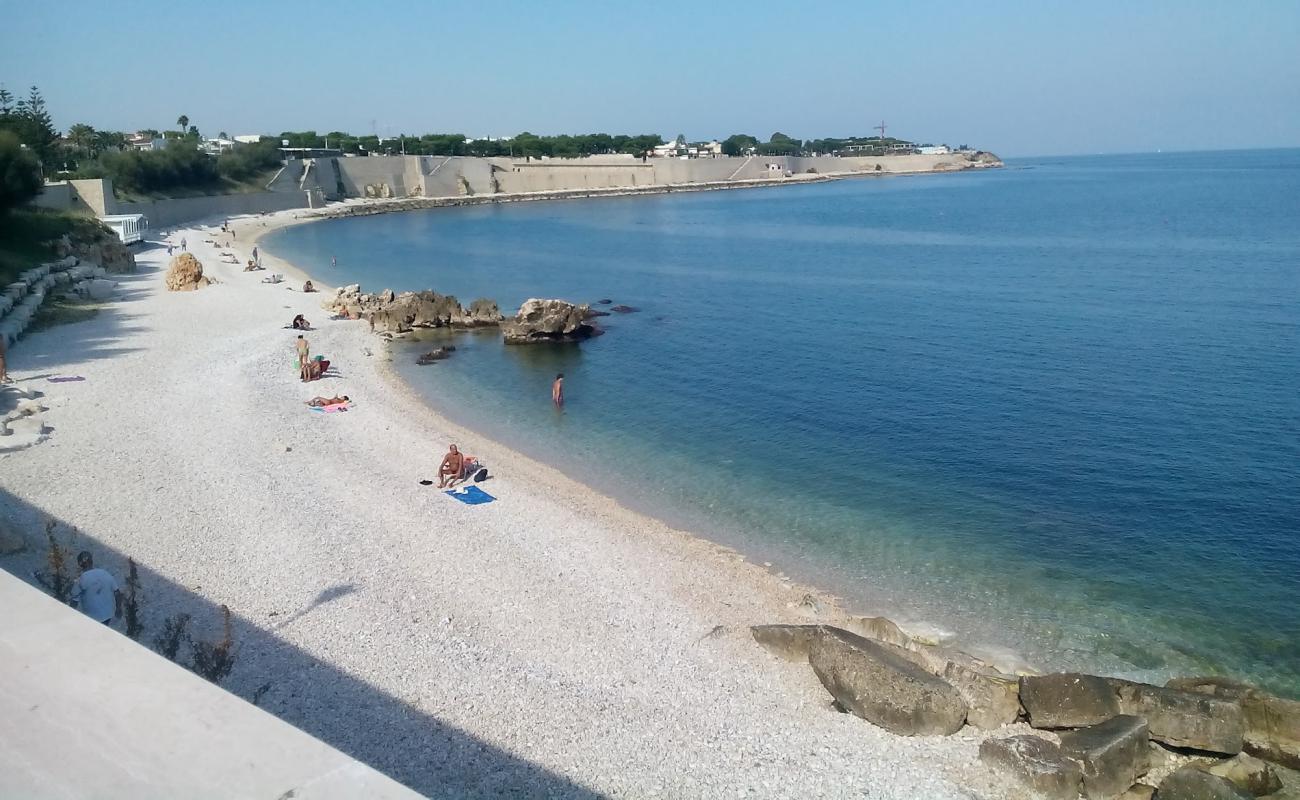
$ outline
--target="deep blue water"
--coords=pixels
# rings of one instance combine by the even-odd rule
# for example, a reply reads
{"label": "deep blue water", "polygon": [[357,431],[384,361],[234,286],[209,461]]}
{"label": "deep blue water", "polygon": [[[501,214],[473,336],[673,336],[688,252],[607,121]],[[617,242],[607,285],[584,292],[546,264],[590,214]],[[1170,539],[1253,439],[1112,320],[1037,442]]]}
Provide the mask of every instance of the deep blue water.
{"label": "deep blue water", "polygon": [[[435,210],[324,222],[278,232],[265,246],[331,282],[493,297],[506,309],[531,296],[623,302],[644,311],[603,320],[608,334],[580,345],[505,348],[493,334],[458,334],[453,359],[425,369],[409,365],[428,341],[395,348],[403,374],[443,412],[648,511],[845,594],[860,607],[957,631],[964,642],[1012,647],[1043,667],[1086,667],[1153,679],[1180,672],[1225,671],[1300,693],[1300,150],[1042,159],[979,173],[857,180],[769,189]],[[569,401],[562,415],[549,404],[549,379],[564,371]]]}

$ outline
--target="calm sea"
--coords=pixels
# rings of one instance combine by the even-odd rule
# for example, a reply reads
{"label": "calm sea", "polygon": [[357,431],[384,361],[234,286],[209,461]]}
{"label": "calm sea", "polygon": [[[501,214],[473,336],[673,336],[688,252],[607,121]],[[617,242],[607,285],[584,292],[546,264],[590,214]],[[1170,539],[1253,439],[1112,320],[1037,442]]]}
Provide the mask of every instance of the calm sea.
{"label": "calm sea", "polygon": [[[1083,667],[1154,680],[1176,673],[1229,672],[1300,694],[1300,150],[1062,158],[1014,162],[996,172],[857,180],[769,189],[435,210],[324,222],[278,232],[265,246],[331,282],[491,297],[508,309],[533,296],[625,303],[642,311],[605,318],[606,335],[580,345],[505,348],[495,334],[454,334],[455,357],[428,368],[411,364],[440,335],[395,348],[402,373],[439,411],[645,510],[845,595],[861,608],[954,631],[963,643],[1011,648],[1041,667]],[[569,403],[559,414],[550,405],[549,383],[565,372]]]}

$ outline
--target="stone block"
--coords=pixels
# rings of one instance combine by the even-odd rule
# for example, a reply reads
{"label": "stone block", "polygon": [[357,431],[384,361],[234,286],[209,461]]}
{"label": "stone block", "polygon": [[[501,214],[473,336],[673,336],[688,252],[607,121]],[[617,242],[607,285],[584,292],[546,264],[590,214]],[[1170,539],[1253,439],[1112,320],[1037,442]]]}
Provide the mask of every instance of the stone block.
{"label": "stone block", "polygon": [[1161,782],[1154,795],[1154,800],[1253,800],[1253,796],[1222,777],[1214,775],[1192,766],[1187,766],[1175,771]]}
{"label": "stone block", "polygon": [[949,735],[960,729],[966,719],[967,705],[955,688],[918,665],[892,652],[881,644],[840,629],[826,627],[814,638],[809,653],[809,661],[821,682],[842,707],[854,714],[898,735]]}
{"label": "stone block", "polygon": [[1231,755],[1240,752],[1243,744],[1244,724],[1242,709],[1238,703],[1198,693],[1114,679],[1107,679],[1116,692],[1121,712],[1142,717],[1147,720],[1152,738],[1172,746]]}
{"label": "stone block", "polygon": [[980,760],[1000,773],[1007,775],[1045,800],[1077,800],[1082,782],[1082,773],[1078,763],[1062,754],[1059,746],[1036,736],[1021,735],[1000,739],[988,739],[981,743],[979,751]]}
{"label": "stone block", "polygon": [[1029,715],[1031,727],[1045,729],[1077,728],[1101,723],[1120,713],[1119,702],[1111,686],[1104,678],[1076,673],[1058,673],[1038,676],[1027,676],[1020,678],[1020,701]]}
{"label": "stone block", "polygon": [[1239,788],[1244,790],[1257,797],[1272,794],[1281,790],[1284,785],[1274,769],[1264,761],[1246,754],[1238,754],[1232,758],[1209,767],[1206,771],[1214,775],[1227,779]]}
{"label": "stone block", "polygon": [[1167,688],[1185,690],[1239,703],[1244,716],[1244,752],[1295,769],[1300,769],[1300,701],[1281,698],[1241,682],[1219,677],[1175,678],[1167,683]]}
{"label": "stone block", "polygon": [[927,668],[956,688],[968,705],[967,723],[979,729],[995,729],[1015,722],[1020,713],[1019,680],[996,670],[978,659],[963,652],[946,648],[922,647],[919,652],[925,660]]}
{"label": "stone block", "polygon": [[768,651],[788,661],[807,662],[810,648],[813,640],[822,626],[812,625],[771,624],[751,627],[751,633],[754,639]]}
{"label": "stone block", "polygon": [[1083,795],[1091,800],[1116,798],[1131,787],[1139,776],[1145,774],[1148,768],[1149,735],[1146,722],[1141,718],[1129,715],[1119,715],[1099,724],[1062,734],[1060,748],[1064,755],[1079,762],[1083,778]]}

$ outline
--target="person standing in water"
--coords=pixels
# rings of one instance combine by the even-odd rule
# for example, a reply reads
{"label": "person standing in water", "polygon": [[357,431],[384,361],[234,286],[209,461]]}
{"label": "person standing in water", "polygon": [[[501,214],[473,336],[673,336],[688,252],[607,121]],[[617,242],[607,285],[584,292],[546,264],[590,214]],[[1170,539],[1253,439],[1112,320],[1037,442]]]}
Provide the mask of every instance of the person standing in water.
{"label": "person standing in water", "polygon": [[558,407],[564,406],[564,395],[563,382],[564,378],[563,373],[558,373],[555,378],[552,385],[552,399],[554,404]]}
{"label": "person standing in water", "polygon": [[337,260],[335,256],[331,256],[331,267],[333,268],[337,268]]}

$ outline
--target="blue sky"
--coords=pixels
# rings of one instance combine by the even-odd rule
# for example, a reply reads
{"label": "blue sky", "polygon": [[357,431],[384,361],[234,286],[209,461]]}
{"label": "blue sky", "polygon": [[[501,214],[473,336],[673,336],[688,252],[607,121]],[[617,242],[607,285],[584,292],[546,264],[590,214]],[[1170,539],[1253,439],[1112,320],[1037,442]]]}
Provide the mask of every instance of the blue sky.
{"label": "blue sky", "polygon": [[39,84],[60,129],[78,121],[109,129],[171,126],[182,112],[206,134],[340,129],[360,133],[460,132],[469,135],[582,132],[685,134],[695,140],[743,132],[764,138],[778,130],[799,138],[870,133],[882,119],[902,138],[981,146],[1007,156],[1300,145],[1300,0],[1242,0],[1238,2],[934,2],[710,3],[532,2],[245,2],[0,0],[0,81],[18,95]]}

